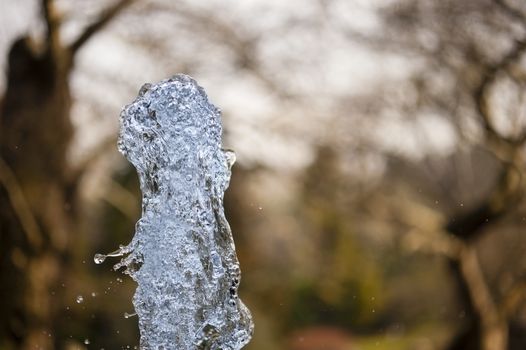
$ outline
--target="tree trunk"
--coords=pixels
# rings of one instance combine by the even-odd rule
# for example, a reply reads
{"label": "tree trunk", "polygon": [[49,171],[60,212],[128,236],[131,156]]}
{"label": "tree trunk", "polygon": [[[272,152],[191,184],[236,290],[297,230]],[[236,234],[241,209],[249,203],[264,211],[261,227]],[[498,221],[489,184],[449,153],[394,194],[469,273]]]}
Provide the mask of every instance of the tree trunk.
{"label": "tree trunk", "polygon": [[68,81],[71,64],[69,57],[53,57],[50,49],[40,54],[30,46],[29,40],[24,38],[15,42],[10,51],[7,88],[0,111],[0,230],[0,309],[2,314],[0,326],[0,339],[4,340],[0,348],[32,349],[36,348],[49,349],[59,347],[53,325],[60,307],[60,281],[74,219],[73,212],[75,189],[68,181],[67,151],[73,134],[73,129],[69,116],[71,101]]}

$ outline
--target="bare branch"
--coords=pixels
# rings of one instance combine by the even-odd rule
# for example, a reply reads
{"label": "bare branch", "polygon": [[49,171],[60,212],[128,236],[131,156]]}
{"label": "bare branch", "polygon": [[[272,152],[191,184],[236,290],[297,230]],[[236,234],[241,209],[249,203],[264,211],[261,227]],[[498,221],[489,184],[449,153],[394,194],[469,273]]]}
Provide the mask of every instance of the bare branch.
{"label": "bare branch", "polygon": [[117,139],[114,135],[101,142],[96,146],[94,150],[89,153],[90,154],[79,163],[71,173],[71,174],[68,178],[70,184],[74,184],[78,183],[91,166],[99,160],[101,156],[107,153],[112,149],[115,149],[117,143]]}
{"label": "bare branch", "polygon": [[[79,37],[70,45],[69,50],[72,56],[94,35],[103,28],[109,23],[123,10],[132,4],[136,0],[118,0],[115,4],[104,11],[96,21],[89,25]],[[44,0],[49,1],[51,0]]]}
{"label": "bare branch", "polygon": [[240,68],[251,73],[270,90],[278,94],[283,97],[291,97],[290,94],[282,90],[268,75],[263,69],[257,58],[256,51],[257,37],[244,36],[231,25],[209,14],[204,14],[200,12],[186,8],[179,7],[177,12],[192,20],[192,24],[207,28],[209,32],[214,34],[220,40],[233,50],[237,57]]}
{"label": "bare branch", "polygon": [[513,47],[498,63],[487,66],[485,70],[482,74],[482,78],[480,83],[474,91],[473,95],[477,110],[481,118],[481,122],[487,135],[491,141],[500,140],[510,144],[519,145],[526,141],[526,135],[522,135],[517,138],[508,138],[499,134],[494,125],[489,111],[487,91],[497,77],[500,72],[506,69],[512,64],[517,61],[526,50],[526,39],[515,40],[515,44]]}
{"label": "bare branch", "polygon": [[110,179],[110,184],[108,189],[101,198],[118,210],[128,218],[132,222],[136,222],[138,218],[140,211],[139,202],[137,198],[130,191],[114,180]]}
{"label": "bare branch", "polygon": [[507,213],[510,209],[515,207],[516,203],[521,199],[523,194],[522,181],[522,173],[514,163],[507,163],[502,170],[497,184],[491,193],[474,208],[464,213],[451,217],[445,227],[445,229],[452,234],[465,240],[469,239],[477,235],[482,227]]}
{"label": "bare branch", "polygon": [[504,316],[508,318],[512,317],[514,313],[518,310],[520,304],[526,300],[526,281],[523,277],[523,279],[519,281],[513,286],[507,292],[502,299],[500,307]]}
{"label": "bare branch", "polygon": [[411,250],[426,252],[443,256],[458,264],[462,280],[466,287],[474,310],[481,321],[482,343],[482,350],[505,350],[508,341],[507,334],[506,309],[511,311],[516,310],[516,304],[522,300],[524,285],[520,285],[521,289],[515,289],[510,294],[510,298],[501,305],[497,305],[494,301],[480,265],[475,249],[469,245],[445,232],[438,231],[434,233],[421,231],[417,229],[413,229],[405,235],[404,240],[405,246]]}
{"label": "bare branch", "polygon": [[507,15],[521,23],[522,25],[526,25],[526,15],[517,9],[510,6],[506,1],[507,0],[494,0],[494,1]]}
{"label": "bare branch", "polygon": [[237,60],[237,64],[240,69],[249,73],[261,83],[265,87],[283,99],[295,99],[299,97],[287,91],[270,76],[261,62],[259,62],[257,54],[257,46],[260,35],[252,35],[244,33],[237,28],[234,24],[229,23],[213,14],[178,4],[176,9],[170,5],[156,3],[155,5],[149,5],[150,8],[167,12],[175,12],[187,21],[190,26],[196,27],[197,30],[204,30],[217,41],[220,41],[234,53]]}
{"label": "bare branch", "polygon": [[19,183],[14,173],[6,162],[0,156],[0,182],[6,190],[10,200],[12,208],[15,212],[22,227],[26,234],[28,241],[32,247],[37,248],[41,247],[43,243],[43,235],[39,227],[35,217]]}
{"label": "bare branch", "polygon": [[59,51],[61,50],[60,35],[60,19],[57,12],[55,5],[54,0],[42,0],[42,8],[46,25],[47,32],[46,37],[47,47],[55,58],[59,56]]}
{"label": "bare branch", "polygon": [[459,259],[460,252],[463,247],[463,243],[459,239],[452,235],[442,231],[432,232],[427,232],[414,228],[407,232],[403,237],[402,243],[404,247],[410,251],[416,251],[443,256],[455,261]]}
{"label": "bare branch", "polygon": [[508,336],[508,329],[507,324],[502,318],[497,306],[494,301],[484,277],[475,249],[465,245],[459,257],[460,269],[474,307],[481,321],[482,341],[482,350],[503,350],[507,348]]}

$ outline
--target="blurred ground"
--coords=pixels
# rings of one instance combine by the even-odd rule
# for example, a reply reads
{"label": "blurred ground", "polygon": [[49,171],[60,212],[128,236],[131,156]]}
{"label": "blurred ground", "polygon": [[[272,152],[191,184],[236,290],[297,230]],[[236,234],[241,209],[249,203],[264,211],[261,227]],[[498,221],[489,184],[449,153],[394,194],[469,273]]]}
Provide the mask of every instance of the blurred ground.
{"label": "blurred ground", "polygon": [[119,109],[134,98],[141,85],[181,72],[192,75],[204,87],[212,101],[223,110],[225,147],[234,149],[239,157],[225,202],[243,272],[240,294],[255,316],[256,332],[247,349],[335,350],[404,349],[526,349],[526,256],[524,183],[526,128],[526,6],[517,0],[383,0],[233,1],[103,0],[0,0],[0,97],[0,349],[107,349],[132,348],[138,344],[137,319],[123,315],[132,312],[133,282],[111,269],[112,262],[94,265],[93,254],[109,252],[130,241],[141,205],[136,173],[115,150]]}

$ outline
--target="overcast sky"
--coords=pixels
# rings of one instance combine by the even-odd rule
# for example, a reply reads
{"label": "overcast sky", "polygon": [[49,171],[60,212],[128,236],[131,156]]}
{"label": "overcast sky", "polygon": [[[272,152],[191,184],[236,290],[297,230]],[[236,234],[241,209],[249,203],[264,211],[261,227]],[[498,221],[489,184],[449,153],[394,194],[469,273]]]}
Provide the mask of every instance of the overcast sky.
{"label": "overcast sky", "polygon": [[[402,116],[396,114],[381,116],[369,122],[341,107],[355,96],[373,93],[385,81],[402,83],[417,63],[399,55],[375,51],[365,43],[349,38],[347,32],[369,33],[385,30],[375,10],[393,1],[298,1],[258,0],[242,1],[198,1],[178,2],[162,0],[138,2],[90,41],[78,56],[72,80],[72,88],[75,101],[72,115],[78,130],[73,155],[82,154],[102,140],[116,134],[119,110],[132,100],[143,83],[157,81],[179,72],[190,73],[204,87],[213,103],[223,110],[227,133],[226,146],[236,150],[239,161],[248,164],[258,162],[277,168],[303,168],[312,158],[312,145],[332,141],[338,136],[345,143],[352,144],[352,138],[368,138],[380,147],[417,157],[428,151],[449,152],[455,143],[451,128],[439,117],[432,115],[423,116],[418,123],[407,123]],[[5,56],[11,41],[26,31],[38,36],[44,26],[38,21],[39,11],[37,0],[0,0],[0,65],[5,72]],[[70,41],[107,1],[62,0],[57,3],[69,19],[64,26],[63,37]],[[251,53],[257,65],[257,72],[239,66],[238,40],[254,42]],[[5,76],[0,77],[0,89],[5,88]],[[345,129],[338,127],[345,118]],[[216,24],[208,27],[207,18]]]}

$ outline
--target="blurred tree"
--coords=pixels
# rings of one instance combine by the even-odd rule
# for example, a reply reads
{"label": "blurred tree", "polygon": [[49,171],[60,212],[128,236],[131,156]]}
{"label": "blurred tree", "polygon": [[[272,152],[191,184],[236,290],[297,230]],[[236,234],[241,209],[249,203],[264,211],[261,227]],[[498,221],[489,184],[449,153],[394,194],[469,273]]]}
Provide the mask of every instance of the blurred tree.
{"label": "blurred tree", "polygon": [[[443,186],[444,197],[458,203],[444,210],[444,225],[432,226],[422,218],[419,228],[440,233],[427,247],[449,257],[452,272],[456,278],[467,321],[466,326],[453,340],[450,349],[466,349],[503,350],[515,346],[509,342],[510,323],[524,293],[524,282],[518,280],[501,296],[496,295],[484,275],[475,244],[503,218],[514,213],[523,199],[524,189],[524,145],[526,138],[523,103],[525,80],[523,60],[526,49],[526,9],[523,3],[503,0],[443,1],[421,1],[405,0],[396,2],[383,10],[384,25],[390,29],[370,41],[380,50],[395,50],[423,63],[413,76],[410,86],[416,97],[410,103],[405,94],[397,107],[402,115],[412,117],[433,114],[448,121],[455,131],[461,147],[473,150],[480,146],[494,157],[498,174],[487,190],[470,192],[460,187]],[[394,91],[387,88],[388,100],[393,101]],[[478,176],[485,176],[483,168],[475,170]],[[458,172],[449,175],[460,179],[464,175]],[[437,180],[436,173],[431,171],[431,182]],[[461,197],[467,191],[472,197]],[[498,99],[509,101],[504,106]],[[354,39],[356,33],[348,32]],[[414,221],[408,225],[414,228]]]}
{"label": "blurred tree", "polygon": [[385,293],[382,292],[384,277],[379,266],[366,249],[367,245],[358,239],[356,217],[348,211],[356,205],[357,193],[342,170],[342,162],[337,153],[331,146],[325,145],[318,148],[315,160],[307,169],[303,178],[297,213],[302,232],[311,246],[297,270],[302,271],[295,277],[290,289],[291,297],[289,315],[284,326],[288,329],[298,329],[320,325],[328,325],[358,332],[370,331],[381,325]]}
{"label": "blurred tree", "polygon": [[69,82],[76,54],[89,39],[113,19],[119,12],[132,3],[132,0],[120,0],[101,12],[99,18],[85,28],[83,32],[71,43],[65,43],[61,36],[61,17],[53,0],[42,0],[42,18],[46,25],[46,33],[43,43],[26,36],[15,41],[10,50],[8,59],[7,87],[0,109],[0,237],[0,308],[2,315],[0,326],[0,347],[8,349],[53,348],[64,348],[65,337],[57,326],[58,313],[61,308],[60,284],[68,258],[68,250],[76,226],[77,188],[87,164],[74,168],[68,164],[67,157],[73,130],[70,114],[71,98]]}

